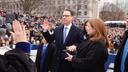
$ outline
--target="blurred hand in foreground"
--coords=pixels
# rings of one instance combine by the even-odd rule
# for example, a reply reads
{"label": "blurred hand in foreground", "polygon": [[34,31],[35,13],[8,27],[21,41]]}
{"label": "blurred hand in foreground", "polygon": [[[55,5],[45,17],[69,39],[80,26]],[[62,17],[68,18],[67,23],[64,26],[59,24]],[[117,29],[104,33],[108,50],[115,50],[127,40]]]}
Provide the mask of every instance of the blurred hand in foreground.
{"label": "blurred hand in foreground", "polygon": [[14,32],[11,32],[13,39],[15,43],[20,42],[28,42],[27,39],[27,35],[25,30],[25,26],[18,21],[16,20],[14,20],[12,24],[12,27]]}

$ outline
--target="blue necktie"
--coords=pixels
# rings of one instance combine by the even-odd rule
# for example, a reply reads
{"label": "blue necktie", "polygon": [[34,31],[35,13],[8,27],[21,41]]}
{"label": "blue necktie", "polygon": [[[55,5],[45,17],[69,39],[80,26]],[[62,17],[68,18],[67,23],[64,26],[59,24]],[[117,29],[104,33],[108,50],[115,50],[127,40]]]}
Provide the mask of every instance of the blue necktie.
{"label": "blue necktie", "polygon": [[122,57],[121,64],[121,72],[124,72],[125,68],[125,61],[127,56],[128,50],[128,39],[127,39],[125,44]]}
{"label": "blue necktie", "polygon": [[68,28],[66,27],[64,27],[63,34],[63,42],[64,44],[67,36],[67,32]]}
{"label": "blue necktie", "polygon": [[47,47],[48,46],[44,45],[43,46],[41,54],[41,59],[40,70],[41,68],[40,72],[43,72],[44,68],[45,57],[46,53],[45,55]]}

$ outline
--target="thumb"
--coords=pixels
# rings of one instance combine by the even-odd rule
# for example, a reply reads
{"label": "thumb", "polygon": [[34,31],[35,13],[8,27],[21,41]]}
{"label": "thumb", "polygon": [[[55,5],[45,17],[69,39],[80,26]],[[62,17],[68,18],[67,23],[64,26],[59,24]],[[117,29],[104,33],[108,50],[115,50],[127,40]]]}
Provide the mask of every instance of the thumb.
{"label": "thumb", "polygon": [[11,32],[12,37],[15,37],[15,33],[11,31],[10,34]]}

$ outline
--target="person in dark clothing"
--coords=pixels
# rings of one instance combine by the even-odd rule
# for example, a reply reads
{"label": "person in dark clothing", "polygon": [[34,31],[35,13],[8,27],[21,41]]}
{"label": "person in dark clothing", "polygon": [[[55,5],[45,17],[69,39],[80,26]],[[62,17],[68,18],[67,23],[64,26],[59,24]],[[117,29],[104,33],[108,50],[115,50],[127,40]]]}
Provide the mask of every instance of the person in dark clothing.
{"label": "person in dark clothing", "polygon": [[48,37],[44,37],[46,38],[43,38],[43,43],[39,46],[37,52],[36,60],[35,64],[36,62],[37,72],[44,72],[53,71],[54,67],[53,64],[54,66],[53,61],[54,63],[55,53],[55,47],[54,43],[51,42]]}
{"label": "person in dark clothing", "polygon": [[128,53],[127,55],[128,51],[127,53],[128,49],[128,30],[126,30],[123,37],[123,42],[121,44],[121,49],[120,47],[116,56],[114,68],[114,72],[128,72]]}
{"label": "person in dark clothing", "polygon": [[67,51],[68,57],[67,57],[64,59],[72,63],[72,66],[74,70],[74,72],[105,72],[105,70],[104,65],[107,60],[108,55],[107,48],[108,46],[107,35],[106,31],[105,26],[102,20],[100,19],[94,18],[96,19],[91,19],[86,22],[84,26],[84,30],[87,31],[84,33],[87,33],[87,39],[78,46],[77,50],[77,54],[74,56],[70,54]]}
{"label": "person in dark clothing", "polygon": [[[75,26],[76,25],[72,23],[72,22],[74,18],[74,12],[70,10],[66,9],[67,10],[64,10],[62,17],[62,25],[61,25],[56,28],[55,27],[54,33],[51,34],[48,30],[49,29],[49,25],[48,22],[45,21],[45,22],[42,27],[43,27],[44,31],[45,32],[42,32],[44,36],[44,37],[48,37],[46,36],[50,37],[50,40],[55,42],[56,48],[57,48],[56,51],[56,58],[57,56],[56,61],[56,71],[59,72],[73,72],[73,71],[72,67],[71,62],[66,61],[64,58],[66,57],[66,53],[63,51],[66,50],[66,47],[71,48],[73,50],[75,50],[78,44],[80,44],[84,39],[83,33],[82,30]],[[75,54],[75,52],[70,52],[70,54]]]}
{"label": "person in dark clothing", "polygon": [[14,40],[16,44],[15,45],[15,49],[10,50],[6,50],[5,54],[4,52],[3,55],[0,55],[0,72],[36,72],[36,70],[35,63],[29,58],[28,49],[30,49],[31,45],[27,40],[27,39],[24,26],[21,26],[20,22],[16,20],[12,22],[13,26],[13,30],[14,32],[12,34]]}

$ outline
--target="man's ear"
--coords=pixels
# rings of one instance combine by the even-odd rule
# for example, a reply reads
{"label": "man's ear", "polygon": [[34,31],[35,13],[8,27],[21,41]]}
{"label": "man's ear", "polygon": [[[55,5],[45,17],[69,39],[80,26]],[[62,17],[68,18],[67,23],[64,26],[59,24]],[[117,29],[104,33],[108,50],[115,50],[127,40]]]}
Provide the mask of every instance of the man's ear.
{"label": "man's ear", "polygon": [[72,15],[72,21],[75,19]]}
{"label": "man's ear", "polygon": [[73,15],[72,17],[73,21],[75,18]]}

